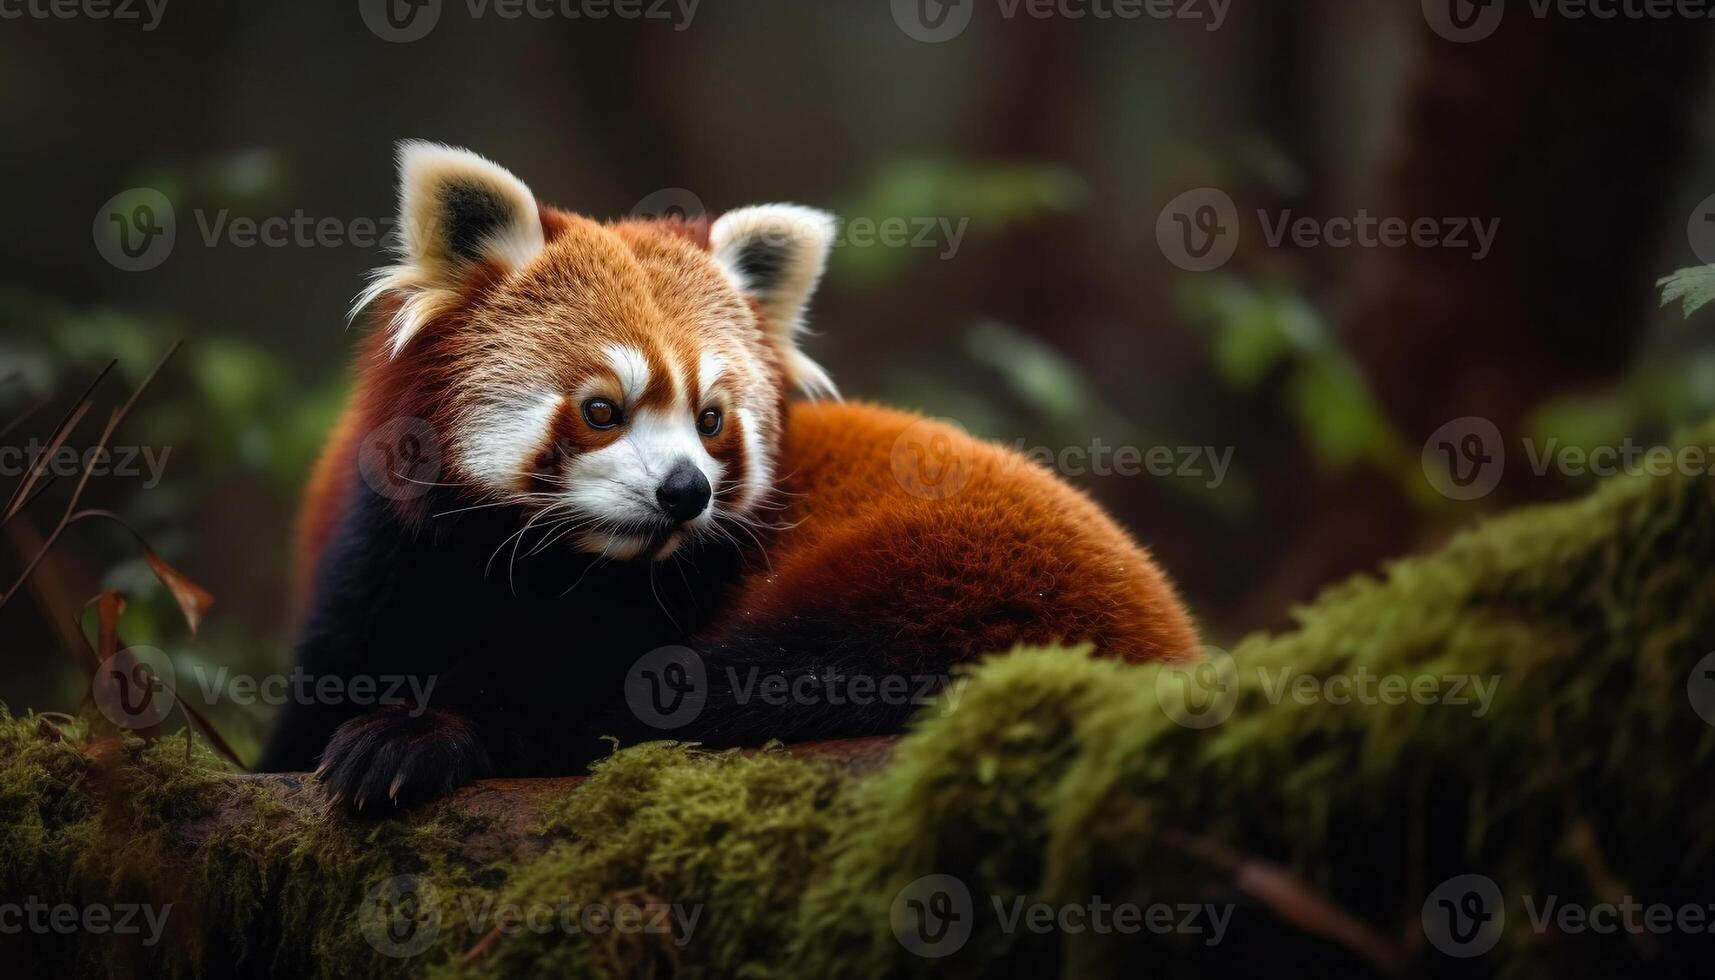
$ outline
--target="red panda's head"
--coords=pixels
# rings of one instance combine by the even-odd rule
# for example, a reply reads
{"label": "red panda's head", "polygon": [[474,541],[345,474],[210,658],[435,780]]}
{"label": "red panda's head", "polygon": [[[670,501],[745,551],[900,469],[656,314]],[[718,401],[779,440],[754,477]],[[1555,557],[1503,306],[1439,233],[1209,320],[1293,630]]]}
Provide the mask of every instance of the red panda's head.
{"label": "red panda's head", "polygon": [[769,500],[787,391],[833,395],[832,382],[796,346],[808,300],[824,268],[834,229],[829,214],[788,204],[731,211],[711,224],[645,220],[605,224],[544,206],[507,170],[469,151],[411,141],[400,148],[400,261],[379,271],[358,305],[376,309],[382,329],[370,345],[365,379],[371,414],[427,418],[442,446],[442,482],[457,484],[476,498],[516,502],[581,550],[616,557],[664,557],[726,515],[742,519]]}

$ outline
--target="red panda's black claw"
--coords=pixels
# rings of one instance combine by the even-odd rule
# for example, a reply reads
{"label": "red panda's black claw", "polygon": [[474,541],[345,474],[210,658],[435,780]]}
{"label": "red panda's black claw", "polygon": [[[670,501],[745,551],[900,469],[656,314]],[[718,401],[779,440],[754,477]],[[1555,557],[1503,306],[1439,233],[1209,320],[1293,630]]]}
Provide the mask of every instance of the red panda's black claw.
{"label": "red panda's black claw", "polygon": [[322,779],[331,802],[355,814],[376,815],[385,812],[385,807],[369,808],[368,803],[388,799],[396,809],[439,798],[487,769],[487,754],[464,719],[446,710],[422,711],[394,705],[349,720],[336,729],[323,755]]}

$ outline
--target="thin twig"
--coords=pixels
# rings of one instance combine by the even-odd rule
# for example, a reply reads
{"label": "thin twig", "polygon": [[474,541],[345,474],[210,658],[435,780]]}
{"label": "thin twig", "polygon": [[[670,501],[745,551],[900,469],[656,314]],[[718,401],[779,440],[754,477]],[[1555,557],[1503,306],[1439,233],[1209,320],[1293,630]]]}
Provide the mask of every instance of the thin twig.
{"label": "thin twig", "polygon": [[[93,472],[93,462],[99,451],[104,450],[114,432],[153,380],[183,343],[176,340],[159,362],[143,379],[127,401],[112,414],[93,450],[85,454],[86,462],[60,521],[47,538],[41,550],[33,557],[17,580],[4,594],[0,594],[0,610],[9,603],[34,569],[53,546],[77,513],[77,506]],[[87,393],[84,401],[71,417],[80,418],[88,408]],[[112,369],[114,361],[92,383],[90,390]],[[5,517],[9,518],[17,511],[9,508]],[[33,479],[22,486],[27,488]],[[14,497],[22,498],[22,491]]]}
{"label": "thin twig", "polygon": [[20,415],[0,427],[0,438],[4,438],[21,424],[26,421],[47,404],[49,400],[45,399],[25,409]]}
{"label": "thin twig", "polygon": [[39,460],[31,475],[17,488],[9,499],[4,515],[0,520],[0,526],[17,512],[14,505],[28,493],[27,488],[38,478],[41,466],[45,466],[50,453],[57,451],[58,445],[62,444],[83,414],[90,406],[90,398],[97,387],[117,365],[117,358],[107,364],[86,387],[82,394],[72,403],[73,407],[63,416],[50,435],[50,447]]}

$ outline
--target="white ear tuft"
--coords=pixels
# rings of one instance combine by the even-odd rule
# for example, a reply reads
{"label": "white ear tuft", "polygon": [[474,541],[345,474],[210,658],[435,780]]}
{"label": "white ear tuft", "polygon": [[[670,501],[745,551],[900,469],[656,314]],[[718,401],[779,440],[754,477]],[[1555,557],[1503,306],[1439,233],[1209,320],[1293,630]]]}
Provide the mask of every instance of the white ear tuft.
{"label": "white ear tuft", "polygon": [[371,285],[358,297],[353,315],[384,294],[395,293],[402,298],[391,324],[395,357],[427,322],[458,300],[458,287],[471,268],[488,261],[510,271],[524,266],[543,250],[545,240],[536,199],[527,186],[507,170],[471,151],[423,141],[403,141],[398,148],[399,192],[398,230],[400,259],[396,264],[375,271]]}
{"label": "white ear tuft", "polygon": [[710,245],[713,257],[741,293],[756,300],[765,315],[764,329],[785,357],[789,378],[810,398],[839,396],[826,372],[798,349],[798,338],[805,330],[805,311],[823,273],[835,234],[835,218],[827,212],[789,204],[750,206],[726,213],[710,227]]}

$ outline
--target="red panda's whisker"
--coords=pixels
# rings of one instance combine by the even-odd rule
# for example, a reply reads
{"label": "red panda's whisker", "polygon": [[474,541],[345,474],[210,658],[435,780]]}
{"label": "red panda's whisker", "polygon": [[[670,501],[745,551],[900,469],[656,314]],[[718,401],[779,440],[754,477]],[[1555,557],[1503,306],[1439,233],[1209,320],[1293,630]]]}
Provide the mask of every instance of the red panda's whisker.
{"label": "red panda's whisker", "polygon": [[559,521],[549,527],[544,533],[552,535],[547,537],[530,552],[526,556],[527,558],[543,551],[554,542],[589,525],[595,519],[579,515],[575,515]]}
{"label": "red panda's whisker", "polygon": [[652,596],[663,613],[676,630],[682,634],[685,632],[660,596],[655,577],[656,563],[651,562],[648,571],[648,575]]}
{"label": "red panda's whisker", "polygon": [[[492,566],[499,553],[505,549],[506,545],[521,537],[541,516],[555,512],[556,506],[550,506],[532,517],[521,527],[503,540],[493,552],[485,565],[484,577],[486,578],[492,571]],[[516,549],[514,549],[514,559],[516,555]]]}
{"label": "red panda's whisker", "polygon": [[[571,509],[568,502],[549,506],[530,518],[520,530],[514,542],[508,569],[508,583],[513,595],[516,595],[515,576],[515,570],[519,548],[523,543],[526,533],[539,522],[559,512]],[[575,519],[575,515],[567,520]]]}
{"label": "red panda's whisker", "polygon": [[423,486],[462,489],[473,489],[464,483],[450,483],[418,480],[394,471],[387,474],[391,478],[395,478],[401,481]]}
{"label": "red panda's whisker", "polygon": [[555,494],[535,493],[527,493],[506,498],[438,512],[429,516],[433,518],[453,515],[481,509],[505,506],[515,506],[522,500],[541,498],[550,500],[557,499],[559,495]]}
{"label": "red panda's whisker", "polygon": [[[768,574],[772,576],[773,572],[771,559],[766,548],[756,534],[742,524],[737,524],[736,526],[749,535],[757,550],[761,555]],[[744,549],[742,544],[730,531],[723,527],[717,519],[708,526],[718,531],[742,553]]]}

